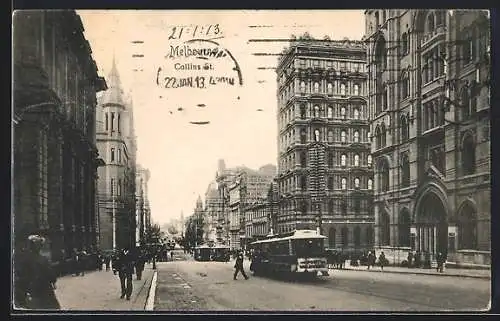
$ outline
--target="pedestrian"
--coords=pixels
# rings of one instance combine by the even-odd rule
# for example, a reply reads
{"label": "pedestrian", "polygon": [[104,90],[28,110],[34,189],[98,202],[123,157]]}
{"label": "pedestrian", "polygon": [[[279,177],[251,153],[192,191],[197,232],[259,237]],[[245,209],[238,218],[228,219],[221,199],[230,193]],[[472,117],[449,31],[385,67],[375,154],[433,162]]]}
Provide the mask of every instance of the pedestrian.
{"label": "pedestrian", "polygon": [[111,258],[109,254],[105,254],[104,257],[104,262],[106,271],[109,271],[110,269]]}
{"label": "pedestrian", "polygon": [[236,280],[238,272],[242,272],[241,273],[247,281],[248,280],[248,276],[246,274],[244,270],[243,263],[244,258],[242,253],[240,252],[237,256],[234,267],[235,269],[234,276],[233,274],[233,279]]}
{"label": "pedestrian", "polygon": [[79,264],[79,270],[81,274],[79,275],[84,276],[87,263],[88,259],[88,255],[85,249],[85,248],[80,252],[79,257],[80,257]]}
{"label": "pedestrian", "polygon": [[17,307],[29,309],[42,310],[59,310],[60,306],[54,291],[57,278],[56,274],[47,258],[42,256],[40,252],[45,242],[45,238],[38,235],[30,235],[27,240],[28,243],[26,249],[20,253],[15,263],[15,302]]}
{"label": "pedestrian", "polygon": [[437,272],[443,273],[443,267],[445,262],[445,258],[443,254],[440,251],[437,255],[436,259],[437,261]]}
{"label": "pedestrian", "polygon": [[379,263],[381,267],[381,269],[382,271],[385,264],[386,264],[386,260],[384,252],[383,253],[383,250],[379,256]]}
{"label": "pedestrian", "polygon": [[141,252],[139,253],[136,259],[135,265],[136,273],[136,278],[137,280],[141,280],[145,264],[145,259]]}
{"label": "pedestrian", "polygon": [[122,252],[118,259],[119,263],[119,272],[118,270],[120,280],[121,288],[121,294],[120,298],[126,297],[127,300],[130,300],[133,288],[132,281],[132,277],[134,269],[135,262],[131,252],[126,247]]}
{"label": "pedestrian", "polygon": [[369,270],[371,265],[373,267],[374,256],[372,252],[370,251],[369,251],[367,259],[367,269]]}
{"label": "pedestrian", "polygon": [[407,264],[408,266],[406,267],[410,268],[412,267],[413,253],[410,251],[408,254],[407,260]]}
{"label": "pedestrian", "polygon": [[174,252],[173,249],[170,253],[171,260],[173,261]]}

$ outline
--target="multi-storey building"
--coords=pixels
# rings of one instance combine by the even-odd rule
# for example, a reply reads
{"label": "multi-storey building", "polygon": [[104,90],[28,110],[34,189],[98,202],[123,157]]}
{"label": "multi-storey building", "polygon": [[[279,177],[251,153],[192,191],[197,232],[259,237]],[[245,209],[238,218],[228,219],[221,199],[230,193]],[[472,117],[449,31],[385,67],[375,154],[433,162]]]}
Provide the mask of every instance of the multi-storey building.
{"label": "multi-storey building", "polygon": [[135,192],[136,196],[136,244],[138,245],[142,244],[146,241],[145,236],[146,231],[150,226],[150,218],[148,218],[149,213],[148,210],[148,184],[150,176],[150,172],[149,170],[138,165],[136,169],[136,188]]}
{"label": "multi-storey building", "polygon": [[371,119],[371,131],[374,135],[371,147],[375,169],[375,244],[394,253],[402,247],[429,254],[433,261],[437,252],[447,253],[448,261],[490,264],[490,114],[490,53],[489,17],[487,11],[475,10],[367,10],[365,13],[369,79],[369,104]]}
{"label": "multi-storey building", "polygon": [[13,178],[13,234],[17,250],[29,234],[37,233],[45,236],[47,240],[43,252],[50,260],[59,261],[69,257],[73,248],[89,250],[97,245],[97,215],[95,203],[96,173],[99,162],[95,138],[96,93],[107,88],[103,78],[98,76],[97,69],[89,44],[83,33],[82,21],[74,10],[53,11],[49,10],[26,11],[16,11],[13,17]]}
{"label": "multi-storey building", "polygon": [[372,162],[370,154],[368,112],[366,101],[367,86],[366,61],[366,50],[364,42],[345,39],[341,41],[322,40],[317,42],[307,34],[295,41],[285,50],[278,63],[277,71],[278,91],[278,184],[280,197],[279,202],[280,209],[277,219],[277,232],[286,232],[301,228],[317,229],[328,238],[328,247],[349,250],[372,247],[374,218],[372,208],[373,193]]}
{"label": "multi-storey building", "polygon": [[[242,169],[238,176],[240,184],[239,183],[240,191],[240,209],[239,213],[240,225],[240,248],[246,248],[248,244],[253,238],[253,234],[249,234],[249,229],[246,228],[253,220],[250,215],[251,213],[247,211],[247,207],[259,203],[265,207],[269,205],[264,206],[267,202],[269,188],[271,183],[276,176],[277,169],[273,164],[267,164],[256,171],[249,169]],[[259,228],[258,231],[267,234],[267,222],[265,227]],[[267,221],[267,214],[264,216]],[[262,211],[258,214],[263,214]]]}
{"label": "multi-storey building", "polygon": [[230,234],[229,227],[230,223],[229,216],[229,186],[231,186],[237,175],[237,170],[233,168],[226,168],[225,163],[222,158],[218,163],[218,169],[216,173],[216,179],[218,191],[219,191],[220,209],[218,213],[216,229],[216,234],[217,242],[227,245],[229,245],[230,239]]}
{"label": "multi-storey building", "polygon": [[216,182],[215,181],[210,183],[205,194],[205,207],[207,231],[206,238],[208,242],[217,243],[217,220],[219,215],[221,201],[219,195]]}
{"label": "multi-storey building", "polygon": [[106,165],[98,169],[98,175],[100,239],[100,249],[105,250],[134,246],[136,233],[135,210],[136,212],[135,187],[136,178],[135,171],[135,141],[133,132],[132,105],[130,100],[124,94],[114,58],[112,66],[108,79],[109,88],[102,96],[98,97],[99,103],[97,114],[97,146],[100,153],[103,157]]}

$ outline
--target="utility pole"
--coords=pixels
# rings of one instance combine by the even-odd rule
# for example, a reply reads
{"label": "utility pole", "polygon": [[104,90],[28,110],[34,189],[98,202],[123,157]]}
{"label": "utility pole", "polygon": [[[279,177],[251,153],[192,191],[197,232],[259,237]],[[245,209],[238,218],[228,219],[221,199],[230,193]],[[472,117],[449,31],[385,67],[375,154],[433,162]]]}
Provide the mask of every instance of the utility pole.
{"label": "utility pole", "polygon": [[112,229],[113,235],[112,233],[113,245],[113,250],[117,249],[116,248],[116,206],[115,183],[116,183],[113,179],[112,188]]}

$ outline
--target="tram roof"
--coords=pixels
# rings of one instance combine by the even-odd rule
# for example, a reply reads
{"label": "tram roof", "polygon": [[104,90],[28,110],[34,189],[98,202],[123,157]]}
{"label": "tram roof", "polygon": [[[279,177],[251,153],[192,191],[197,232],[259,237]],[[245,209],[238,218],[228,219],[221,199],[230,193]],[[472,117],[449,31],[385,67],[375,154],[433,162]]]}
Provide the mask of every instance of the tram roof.
{"label": "tram roof", "polygon": [[280,236],[275,236],[268,239],[261,240],[250,243],[252,244],[256,244],[269,243],[277,241],[287,240],[302,239],[326,239],[327,237],[322,235],[318,235],[316,231],[314,230],[295,230],[292,235]]}

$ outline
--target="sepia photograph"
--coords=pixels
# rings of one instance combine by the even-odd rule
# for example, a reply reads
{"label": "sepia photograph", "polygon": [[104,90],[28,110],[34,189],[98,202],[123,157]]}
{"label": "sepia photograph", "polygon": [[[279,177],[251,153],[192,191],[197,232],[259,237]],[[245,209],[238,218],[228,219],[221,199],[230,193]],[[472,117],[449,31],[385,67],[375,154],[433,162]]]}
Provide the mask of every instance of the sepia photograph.
{"label": "sepia photograph", "polygon": [[156,313],[233,312],[237,313],[440,312],[485,312],[491,310],[491,180],[490,105],[492,68],[490,10],[475,9],[258,10],[185,10],[37,9],[12,12],[11,227],[11,313],[109,312]]}

